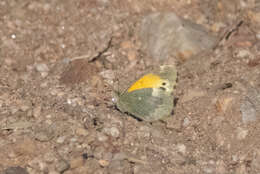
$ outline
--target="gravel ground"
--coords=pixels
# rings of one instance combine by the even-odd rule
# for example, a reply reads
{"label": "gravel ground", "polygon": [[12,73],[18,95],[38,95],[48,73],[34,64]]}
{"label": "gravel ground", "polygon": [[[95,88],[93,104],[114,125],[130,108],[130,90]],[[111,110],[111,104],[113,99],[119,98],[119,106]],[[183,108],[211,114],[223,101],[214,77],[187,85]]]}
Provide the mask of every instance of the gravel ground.
{"label": "gravel ground", "polygon": [[[233,173],[240,174],[260,174],[260,60],[259,56],[260,44],[260,5],[257,1],[211,0],[192,1],[176,0],[171,1],[163,0],[126,1],[114,0],[38,0],[1,0],[0,5],[0,148],[0,173],[7,174],[56,174],[61,173],[68,174],[87,173],[94,174],[123,173],[148,174],[169,173],[184,174],[188,173],[225,174]],[[164,12],[170,11],[203,26],[219,40],[217,46],[185,59],[171,56],[167,61],[176,63],[178,71],[178,81],[175,93],[177,100],[173,115],[164,122],[156,122],[150,123],[138,120],[115,109],[111,94],[116,90],[122,91],[138,77],[158,65],[142,47],[143,43],[139,38],[141,21],[147,15],[154,12]]]}

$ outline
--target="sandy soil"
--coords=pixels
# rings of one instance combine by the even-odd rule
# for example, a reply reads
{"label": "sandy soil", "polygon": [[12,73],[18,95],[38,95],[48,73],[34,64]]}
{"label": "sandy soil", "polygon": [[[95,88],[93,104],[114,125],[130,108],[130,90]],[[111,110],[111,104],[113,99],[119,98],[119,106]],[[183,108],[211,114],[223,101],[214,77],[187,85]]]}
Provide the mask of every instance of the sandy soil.
{"label": "sandy soil", "polygon": [[[19,165],[31,174],[62,173],[66,174],[81,173],[133,173],[137,174],[166,173],[186,174],[191,173],[218,173],[255,174],[260,173],[260,75],[259,43],[260,15],[256,1],[212,0],[178,1],[156,0],[132,1],[108,0],[38,0],[1,0],[0,5],[0,135],[0,172]],[[153,61],[141,48],[141,43],[138,36],[140,22],[145,15],[158,11],[172,11],[205,27],[221,41],[216,48],[204,52],[187,60],[177,60],[178,82],[175,94],[178,100],[173,115],[164,123],[159,122],[149,123],[137,120],[116,110],[111,99],[114,90],[123,90],[134,80],[154,66]]]}

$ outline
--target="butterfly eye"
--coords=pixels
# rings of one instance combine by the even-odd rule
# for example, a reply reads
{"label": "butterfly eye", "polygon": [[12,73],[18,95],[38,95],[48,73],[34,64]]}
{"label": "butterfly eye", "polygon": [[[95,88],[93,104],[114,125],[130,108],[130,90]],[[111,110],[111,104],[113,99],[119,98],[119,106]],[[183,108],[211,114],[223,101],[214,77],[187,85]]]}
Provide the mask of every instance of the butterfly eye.
{"label": "butterfly eye", "polygon": [[162,85],[165,86],[166,84],[166,82],[163,82]]}

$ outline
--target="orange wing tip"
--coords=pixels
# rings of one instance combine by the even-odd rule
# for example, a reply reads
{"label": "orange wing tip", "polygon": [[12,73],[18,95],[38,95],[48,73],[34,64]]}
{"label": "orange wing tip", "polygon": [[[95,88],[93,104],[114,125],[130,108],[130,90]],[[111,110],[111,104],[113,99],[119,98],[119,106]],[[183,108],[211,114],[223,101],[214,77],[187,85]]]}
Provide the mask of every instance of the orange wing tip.
{"label": "orange wing tip", "polygon": [[162,81],[160,77],[157,75],[152,74],[148,74],[142,77],[133,84],[128,90],[128,92],[130,92],[141,89],[148,88],[154,88],[159,87]]}

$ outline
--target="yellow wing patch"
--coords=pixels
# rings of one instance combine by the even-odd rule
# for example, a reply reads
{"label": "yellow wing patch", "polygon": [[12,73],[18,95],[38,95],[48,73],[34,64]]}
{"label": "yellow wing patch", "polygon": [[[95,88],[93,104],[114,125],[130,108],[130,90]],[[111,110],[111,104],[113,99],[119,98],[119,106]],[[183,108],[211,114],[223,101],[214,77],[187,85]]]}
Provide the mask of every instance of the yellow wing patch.
{"label": "yellow wing patch", "polygon": [[134,91],[139,89],[148,88],[156,88],[160,86],[162,82],[162,80],[159,76],[152,74],[148,74],[144,76],[135,82],[128,90],[128,92]]}

